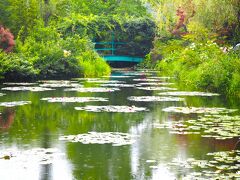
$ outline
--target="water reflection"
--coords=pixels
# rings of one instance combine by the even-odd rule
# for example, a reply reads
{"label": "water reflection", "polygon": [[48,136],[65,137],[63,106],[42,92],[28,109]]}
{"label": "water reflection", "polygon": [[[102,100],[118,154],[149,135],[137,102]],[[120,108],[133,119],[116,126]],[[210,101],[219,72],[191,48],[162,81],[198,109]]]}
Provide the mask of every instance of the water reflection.
{"label": "water reflection", "polygon": [[[225,107],[226,100],[221,97],[186,97],[185,102],[138,102],[128,101],[126,97],[133,96],[146,96],[157,95],[157,92],[153,91],[138,90],[133,88],[121,88],[121,91],[104,93],[90,93],[68,92],[64,91],[64,88],[57,88],[57,91],[45,92],[7,92],[7,95],[0,97],[1,102],[21,100],[31,101],[33,104],[20,107],[6,108],[1,108],[0,125],[0,153],[10,148],[14,151],[19,151],[23,152],[33,148],[57,148],[63,155],[53,159],[53,162],[49,164],[42,164],[32,161],[32,157],[28,156],[28,161],[24,160],[17,162],[0,159],[0,179],[9,179],[14,178],[13,173],[18,174],[20,179],[39,179],[43,180],[60,179],[169,179],[180,179],[185,175],[194,170],[186,170],[169,168],[168,163],[175,159],[185,160],[189,158],[208,159],[206,153],[211,152],[234,149],[239,146],[239,138],[227,140],[218,140],[211,138],[203,138],[199,135],[189,135],[171,134],[168,129],[158,129],[154,128],[154,123],[174,122],[183,120],[196,119],[198,115],[186,115],[171,113],[165,113],[161,109],[171,106],[220,107]],[[135,144],[123,146],[114,147],[110,144],[87,144],[64,142],[58,140],[59,136],[66,135],[86,133],[91,131],[104,132],[121,132],[140,135]],[[123,105],[145,107],[149,109],[149,112],[132,113],[110,113],[108,112],[96,113],[81,111],[75,111],[73,107],[86,105]],[[71,103],[50,103],[39,100],[45,97],[100,97],[109,98],[109,102]],[[140,73],[141,77],[136,75],[128,78],[120,77],[116,80],[123,81],[127,84],[137,84],[131,79],[148,78],[144,73]],[[126,75],[127,74],[118,72],[118,76]],[[95,84],[87,85],[90,86],[100,86]],[[234,104],[234,108],[239,107],[238,105]],[[228,108],[232,106],[229,102]]]}
{"label": "water reflection", "polygon": [[5,108],[0,115],[0,129],[4,130],[8,130],[10,128],[14,121],[15,115],[15,110],[12,108]]}

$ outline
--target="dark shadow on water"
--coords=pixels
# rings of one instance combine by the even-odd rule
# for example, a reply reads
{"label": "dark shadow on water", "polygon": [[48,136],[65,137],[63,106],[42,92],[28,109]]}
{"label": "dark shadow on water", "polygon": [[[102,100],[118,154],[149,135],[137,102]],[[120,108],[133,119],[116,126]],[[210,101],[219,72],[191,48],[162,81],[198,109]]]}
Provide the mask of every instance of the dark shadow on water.
{"label": "dark shadow on water", "polygon": [[139,63],[131,62],[124,62],[118,61],[120,62],[108,62],[109,65],[114,68],[132,68]]}

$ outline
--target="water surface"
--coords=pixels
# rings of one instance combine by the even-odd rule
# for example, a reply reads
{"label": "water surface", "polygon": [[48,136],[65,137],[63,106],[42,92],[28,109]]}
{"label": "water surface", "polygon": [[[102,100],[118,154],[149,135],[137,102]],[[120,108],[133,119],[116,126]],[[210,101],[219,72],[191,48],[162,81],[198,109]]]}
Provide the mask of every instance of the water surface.
{"label": "water surface", "polygon": [[[182,161],[192,158],[202,160],[207,160],[211,158],[206,154],[212,152],[225,151],[229,151],[234,149],[239,137],[231,138],[222,140],[210,137],[209,138],[203,137],[199,134],[172,134],[170,129],[160,129],[155,127],[155,124],[159,124],[184,120],[197,119],[200,114],[186,114],[167,112],[161,110],[169,106],[191,107],[224,107],[230,109],[240,109],[237,103],[228,102],[222,96],[204,97],[192,97],[184,96],[184,101],[168,102],[139,102],[127,100],[131,96],[158,96],[158,93],[167,91],[159,91],[142,89],[131,87],[124,87],[119,86],[120,90],[112,92],[85,92],[65,91],[66,88],[54,88],[55,90],[42,92],[20,91],[15,92],[2,90],[6,95],[0,97],[0,102],[23,101],[31,101],[31,104],[13,107],[0,107],[1,116],[0,121],[0,150],[1,154],[0,165],[0,180],[17,179],[41,179],[43,180],[78,179],[181,179],[198,170],[195,168],[181,168],[169,165],[174,159],[178,159]],[[114,146],[111,144],[83,144],[80,142],[74,142],[60,141],[59,137],[65,135],[75,135],[90,132],[120,132],[138,136],[132,145]],[[139,84],[152,77],[155,79],[156,74],[147,72],[116,72],[108,79],[113,80],[124,81],[120,84],[127,84],[136,85],[143,87],[149,86]],[[127,113],[113,112],[94,112],[78,111],[73,108],[88,105],[104,106],[113,105],[144,107],[149,111]],[[105,102],[65,103],[50,103],[41,99],[47,97],[103,97],[110,100]],[[100,87],[105,82],[97,83],[86,83],[86,80],[78,80],[77,83],[89,87]],[[50,160],[39,152],[52,147],[52,151],[43,153],[47,155],[51,155]],[[161,78],[158,82],[171,82],[171,79]],[[9,85],[2,85],[2,87],[12,87]],[[169,86],[163,85],[165,87],[175,87],[170,84]],[[234,165],[239,165],[240,161],[234,163]],[[236,115],[240,113],[236,112],[230,115]],[[112,82],[108,84],[115,84],[119,82]],[[161,83],[155,85],[161,87]],[[224,171],[219,171],[220,175]],[[109,78],[103,78],[105,81]]]}

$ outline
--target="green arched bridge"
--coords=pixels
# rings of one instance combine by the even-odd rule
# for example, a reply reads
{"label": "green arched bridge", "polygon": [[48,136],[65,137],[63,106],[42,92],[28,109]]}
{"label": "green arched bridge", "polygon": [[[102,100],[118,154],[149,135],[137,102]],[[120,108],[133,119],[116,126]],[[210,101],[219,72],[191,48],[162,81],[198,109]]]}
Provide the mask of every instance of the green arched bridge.
{"label": "green arched bridge", "polygon": [[143,58],[139,57],[125,56],[109,55],[104,56],[102,57],[107,61],[112,62],[116,61],[116,62],[120,61],[121,62],[128,62],[139,63],[143,61]]}
{"label": "green arched bridge", "polygon": [[[107,51],[111,53],[108,55],[102,55],[103,58],[108,62],[127,62],[138,63],[142,62],[144,58],[140,57],[131,56],[123,55],[116,55],[115,51],[117,50],[116,45],[122,44],[121,45],[127,44],[128,43],[120,42],[115,42],[114,39],[114,33],[112,33],[112,41],[110,42],[94,42],[95,46],[95,50],[101,54],[100,52],[103,51]],[[106,48],[96,48],[96,45],[107,46],[109,46]]]}

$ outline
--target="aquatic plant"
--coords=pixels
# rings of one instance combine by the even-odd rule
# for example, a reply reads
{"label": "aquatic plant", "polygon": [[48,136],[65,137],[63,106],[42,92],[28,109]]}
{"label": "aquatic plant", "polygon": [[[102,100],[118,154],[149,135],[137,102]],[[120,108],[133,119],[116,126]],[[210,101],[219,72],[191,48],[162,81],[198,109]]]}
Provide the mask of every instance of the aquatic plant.
{"label": "aquatic plant", "polygon": [[136,87],[136,89],[144,90],[153,91],[173,91],[177,90],[177,88],[165,87],[161,87],[152,86],[148,87]]}
{"label": "aquatic plant", "polygon": [[204,116],[200,116],[198,119],[182,120],[175,122],[167,122],[162,124],[156,123],[154,125],[155,128],[166,129],[164,128],[169,129],[171,134],[198,134],[205,138],[212,138],[224,140],[225,139],[231,139],[235,137],[239,137],[240,135],[240,116],[218,115],[206,115]]}
{"label": "aquatic plant", "polygon": [[177,91],[173,92],[166,92],[158,93],[158,95],[160,95],[167,96],[165,95],[172,96],[209,96],[207,97],[214,96],[218,96],[221,94],[213,93],[204,92],[190,91]]}
{"label": "aquatic plant", "polygon": [[201,114],[214,114],[225,113],[229,113],[238,111],[238,109],[234,109],[218,108],[217,107],[215,108],[199,107],[177,107],[171,106],[173,107],[169,107],[162,109],[162,111],[169,112],[179,113],[188,114],[194,113]]}
{"label": "aquatic plant", "polygon": [[147,111],[147,108],[143,107],[129,106],[110,106],[112,105],[106,106],[92,106],[88,105],[90,106],[80,107],[75,107],[76,110],[79,110],[93,112],[119,112],[130,113],[134,112]]}
{"label": "aquatic plant", "polygon": [[31,101],[14,101],[10,102],[0,102],[0,106],[9,107],[20,106],[24,105],[31,104]]}
{"label": "aquatic plant", "polygon": [[64,102],[68,103],[79,102],[79,103],[88,102],[96,102],[100,101],[101,102],[105,102],[109,100],[107,98],[97,97],[47,97],[45,98],[40,99],[46,101],[47,101],[51,103],[57,102],[66,103]]}
{"label": "aquatic plant", "polygon": [[112,144],[112,146],[117,146],[130,145],[134,143],[137,136],[126,133],[114,132],[89,132],[85,134],[71,135],[63,136],[59,137],[59,140],[73,142],[80,142],[83,144]]}
{"label": "aquatic plant", "polygon": [[133,101],[152,102],[156,101],[161,102],[171,102],[180,101],[184,101],[184,98],[172,97],[168,97],[152,96],[132,96],[128,97],[128,100]]}
{"label": "aquatic plant", "polygon": [[2,90],[11,91],[30,91],[34,92],[47,91],[51,91],[56,89],[47,88],[39,87],[28,87],[20,86],[18,87],[8,87],[2,88]]}
{"label": "aquatic plant", "polygon": [[70,91],[85,92],[112,92],[121,90],[118,88],[84,88],[78,87],[76,88],[70,88],[63,90],[66,91]]}

